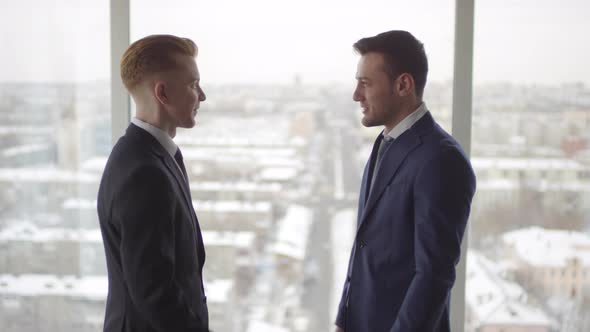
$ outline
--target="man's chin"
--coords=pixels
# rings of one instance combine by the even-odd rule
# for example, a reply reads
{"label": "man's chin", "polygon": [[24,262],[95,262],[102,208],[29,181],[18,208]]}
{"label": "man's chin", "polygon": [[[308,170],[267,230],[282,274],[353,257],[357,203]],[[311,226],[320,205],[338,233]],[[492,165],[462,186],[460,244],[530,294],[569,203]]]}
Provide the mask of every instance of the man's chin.
{"label": "man's chin", "polygon": [[366,127],[374,127],[380,125],[376,123],[375,122],[370,120],[365,117],[363,117],[361,121],[362,125]]}
{"label": "man's chin", "polygon": [[195,127],[197,122],[195,118],[190,118],[192,119],[188,120],[180,126],[181,128],[188,129]]}

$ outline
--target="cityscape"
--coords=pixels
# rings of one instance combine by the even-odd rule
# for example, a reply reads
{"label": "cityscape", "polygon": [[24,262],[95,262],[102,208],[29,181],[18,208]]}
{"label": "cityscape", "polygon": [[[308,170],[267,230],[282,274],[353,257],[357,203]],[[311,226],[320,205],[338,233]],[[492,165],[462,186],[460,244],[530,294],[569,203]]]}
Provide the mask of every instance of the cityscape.
{"label": "cityscape", "polygon": [[[352,85],[309,85],[296,75],[290,84],[276,85],[252,84],[204,86],[207,96],[197,115],[197,127],[179,131],[174,141],[182,148],[194,206],[201,226],[207,255],[204,272],[211,330],[234,332],[311,332],[332,331],[354,236],[361,174],[380,128],[365,128],[360,124],[361,112],[352,99]],[[512,332],[590,331],[590,253],[590,87],[578,82],[554,86],[496,83],[474,86],[471,159],[478,181],[469,223],[465,301],[465,332]],[[111,147],[111,119],[109,81],[83,84],[0,83],[0,330],[6,332],[101,331],[108,285],[103,245],[96,212],[96,196],[101,175]],[[438,123],[450,132],[452,120],[452,82],[428,82],[424,100]]]}

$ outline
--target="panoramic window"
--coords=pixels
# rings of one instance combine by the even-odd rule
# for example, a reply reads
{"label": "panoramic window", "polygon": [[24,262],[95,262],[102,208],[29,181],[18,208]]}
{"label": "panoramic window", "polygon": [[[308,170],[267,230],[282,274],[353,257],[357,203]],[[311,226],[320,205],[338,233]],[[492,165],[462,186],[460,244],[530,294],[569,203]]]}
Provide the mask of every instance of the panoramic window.
{"label": "panoramic window", "polygon": [[108,1],[81,2],[66,0],[24,0],[0,3],[0,43],[5,46],[0,58],[3,68],[0,74],[0,329],[5,332],[52,331],[98,331],[102,329],[107,282],[104,252],[96,214],[96,194],[104,163],[111,147],[109,24]]}
{"label": "panoramic window", "polygon": [[466,331],[586,331],[590,329],[590,320],[586,314],[589,308],[590,282],[580,277],[590,265],[590,183],[586,175],[590,168],[590,69],[585,62],[590,56],[590,47],[584,42],[589,25],[585,15],[589,8],[585,1],[528,1],[482,1],[476,3],[475,26],[473,123],[472,130],[472,161],[478,180],[476,196],[471,216],[470,250],[467,256],[466,305]]}
{"label": "panoramic window", "polygon": [[155,1],[131,1],[131,41],[153,34],[168,33],[192,38],[200,48],[197,62],[201,76],[201,85],[207,95],[198,112],[196,126],[189,130],[179,130],[175,140],[181,147],[190,177],[193,203],[202,229],[207,253],[204,274],[211,329],[225,331],[332,331],[345,276],[356,223],[357,201],[362,171],[380,128],[362,128],[360,107],[352,99],[358,57],[351,46],[359,39],[392,29],[409,30],[425,43],[431,69],[425,99],[437,120],[450,130],[454,39],[454,1],[419,1],[410,5],[387,1],[367,1],[362,4],[338,1],[305,1],[289,2],[263,1],[191,1],[173,0],[164,5]]}

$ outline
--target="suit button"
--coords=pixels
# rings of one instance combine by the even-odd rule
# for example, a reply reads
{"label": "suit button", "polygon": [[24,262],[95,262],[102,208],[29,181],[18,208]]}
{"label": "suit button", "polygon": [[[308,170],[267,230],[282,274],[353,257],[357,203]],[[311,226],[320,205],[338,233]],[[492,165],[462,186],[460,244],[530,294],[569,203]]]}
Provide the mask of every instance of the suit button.
{"label": "suit button", "polygon": [[347,277],[346,281],[349,282],[350,282],[351,278],[352,277],[348,276]]}
{"label": "suit button", "polygon": [[366,242],[362,240],[360,242],[360,248],[364,248],[366,246]]}

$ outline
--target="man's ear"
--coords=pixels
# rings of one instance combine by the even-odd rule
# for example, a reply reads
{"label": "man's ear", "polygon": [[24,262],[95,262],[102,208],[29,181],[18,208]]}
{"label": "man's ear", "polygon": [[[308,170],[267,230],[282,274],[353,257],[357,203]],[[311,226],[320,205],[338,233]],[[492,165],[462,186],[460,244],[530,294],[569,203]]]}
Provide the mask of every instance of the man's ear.
{"label": "man's ear", "polygon": [[168,99],[165,82],[161,81],[156,81],[153,88],[154,95],[158,102],[162,104],[166,104],[168,103]]}
{"label": "man's ear", "polygon": [[397,90],[399,96],[407,96],[411,94],[414,90],[415,88],[415,83],[413,77],[408,73],[403,73],[398,76],[397,81],[396,79],[397,83],[395,86]]}

